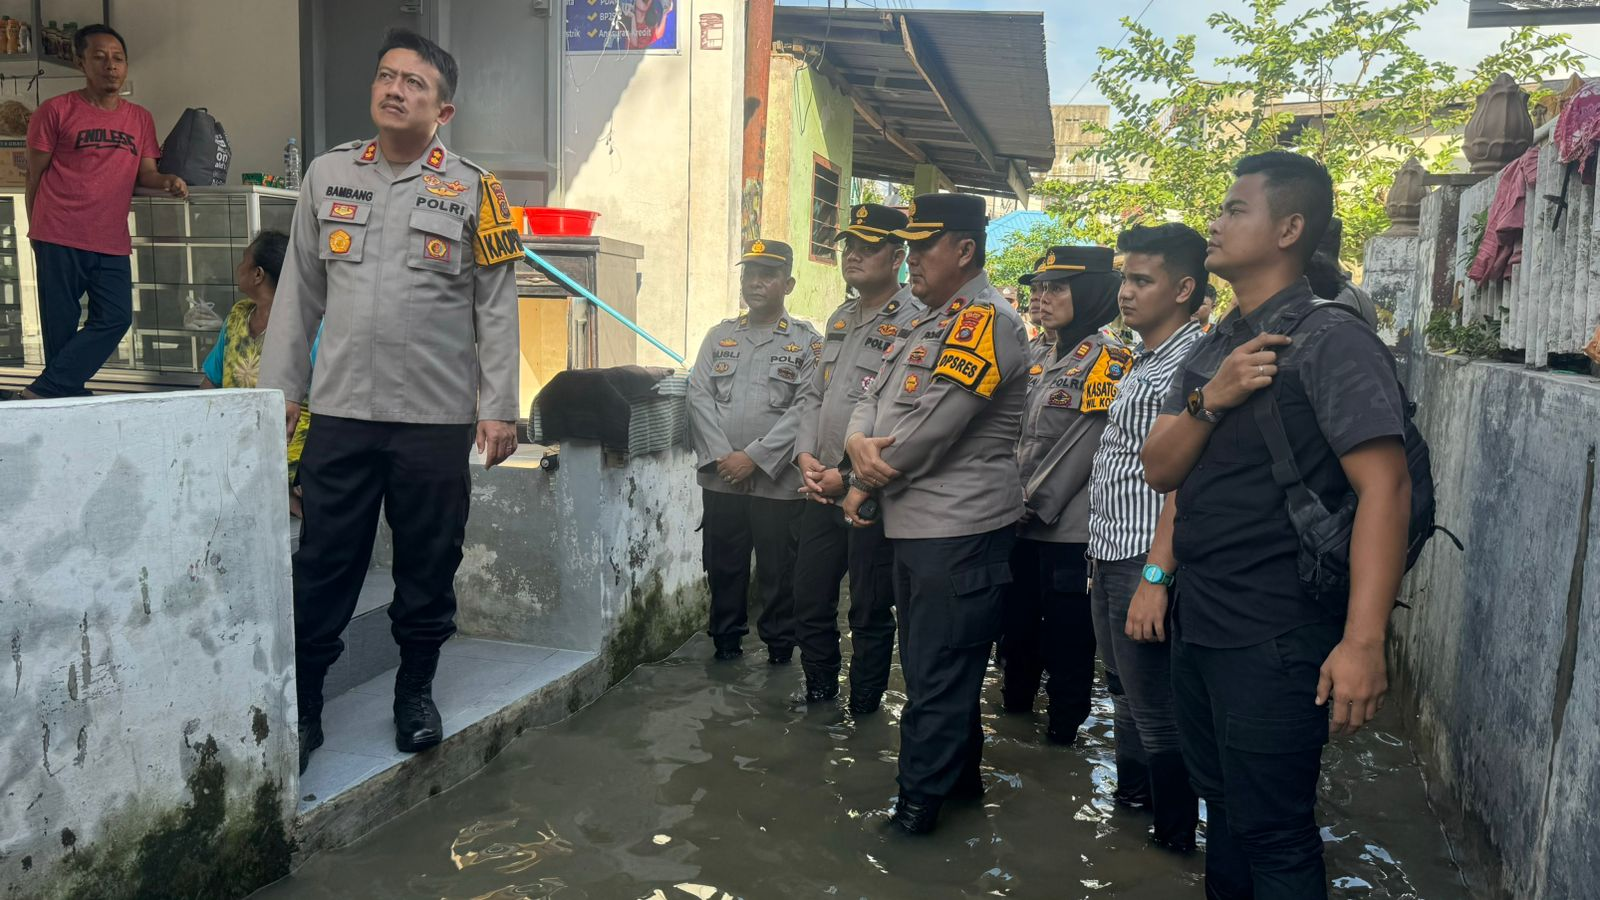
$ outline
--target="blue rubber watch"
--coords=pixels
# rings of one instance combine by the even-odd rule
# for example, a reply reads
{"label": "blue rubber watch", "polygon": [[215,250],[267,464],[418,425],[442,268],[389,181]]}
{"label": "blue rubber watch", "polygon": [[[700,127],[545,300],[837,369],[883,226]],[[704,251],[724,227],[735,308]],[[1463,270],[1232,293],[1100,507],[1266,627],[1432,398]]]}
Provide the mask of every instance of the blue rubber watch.
{"label": "blue rubber watch", "polygon": [[1170,586],[1175,580],[1174,574],[1167,572],[1157,565],[1153,564],[1148,564],[1143,567],[1142,576],[1145,581],[1152,584],[1163,586]]}

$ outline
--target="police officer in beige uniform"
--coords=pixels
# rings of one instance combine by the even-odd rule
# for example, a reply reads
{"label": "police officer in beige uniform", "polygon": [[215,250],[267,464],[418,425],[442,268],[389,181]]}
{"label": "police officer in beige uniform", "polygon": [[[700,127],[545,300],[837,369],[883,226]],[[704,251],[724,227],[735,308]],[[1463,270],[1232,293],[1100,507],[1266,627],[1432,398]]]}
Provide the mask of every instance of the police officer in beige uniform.
{"label": "police officer in beige uniform", "polygon": [[928,308],[887,352],[881,372],[852,415],[846,447],[853,465],[851,489],[844,502],[845,515],[858,527],[871,526],[863,507],[870,498],[880,505],[884,529],[894,546],[894,578],[902,665],[909,699],[902,714],[896,826],[912,834],[931,831],[946,798],[980,795],[982,738],[978,703],[992,642],[1000,634],[1003,590],[1011,577],[1008,563],[1024,499],[1015,454],[1027,384],[1026,336],[1021,319],[984,275],[985,203],[978,197],[953,193],[919,196],[910,209],[911,221],[900,234],[908,239],[912,290]]}
{"label": "police officer in beige uniform", "polygon": [[[299,471],[304,494],[304,532],[293,562],[301,765],[323,740],[321,716],[323,677],[344,648],[339,636],[349,622],[369,565],[381,505],[394,535],[392,631],[402,653],[394,704],[397,748],[414,753],[442,740],[440,716],[430,694],[441,645],[455,632],[453,579],[460,562],[470,493],[468,454],[475,441],[489,467],[506,459],[515,449],[518,387],[517,305],[512,264],[521,251],[503,190],[491,174],[446,150],[435,131],[453,116],[457,66],[451,55],[418,34],[395,30],[386,37],[371,90],[371,113],[380,136],[335,148],[314,161],[305,175],[262,361],[259,385],[301,399],[312,382],[313,418]],[[320,323],[323,329],[313,380],[309,350]],[[299,417],[299,403],[288,402],[286,423],[291,432]]]}
{"label": "police officer in beige uniform", "polygon": [[805,702],[822,704],[838,697],[841,662],[838,610],[841,578],[849,573],[851,642],[850,711],[857,716],[877,711],[890,674],[895,630],[892,577],[892,550],[880,526],[854,530],[844,524],[837,502],[846,493],[844,440],[854,405],[867,392],[887,349],[907,324],[923,310],[907,286],[899,285],[898,274],[905,257],[905,240],[893,233],[907,226],[906,214],[884,205],[864,204],[852,208],[848,225],[835,236],[844,246],[841,261],[846,284],[858,293],[827,317],[821,362],[802,391],[803,414],[795,454],[810,500],[802,514],[795,582],[796,633],[805,675]]}
{"label": "police officer in beige uniform", "polygon": [[1089,476],[1118,382],[1131,362],[1129,350],[1100,329],[1117,317],[1121,278],[1113,269],[1113,250],[1103,247],[1054,247],[1025,278],[1041,308],[1042,324],[1056,335],[1055,348],[1029,390],[1018,455],[1027,508],[1012,561],[1014,579],[1006,599],[1005,633],[1001,643],[1004,678],[1002,694],[1006,712],[1031,713],[1044,671],[1050,674],[1045,686],[1050,698],[1048,736],[1055,743],[1071,744],[1089,714],[1096,646],[1088,589]]}
{"label": "police officer in beige uniform", "polygon": [[757,240],[747,244],[741,259],[740,291],[748,311],[715,325],[706,336],[690,374],[687,399],[703,497],[703,557],[711,592],[709,633],[715,643],[717,660],[731,660],[741,655],[741,637],[747,633],[747,603],[753,548],[763,607],[757,628],[775,666],[791,662],[795,642],[793,579],[798,524],[803,505],[800,472],[793,464],[801,411],[797,403],[801,386],[810,378],[823,342],[813,327],[786,314],[785,298],[794,289],[792,248],[782,242]]}

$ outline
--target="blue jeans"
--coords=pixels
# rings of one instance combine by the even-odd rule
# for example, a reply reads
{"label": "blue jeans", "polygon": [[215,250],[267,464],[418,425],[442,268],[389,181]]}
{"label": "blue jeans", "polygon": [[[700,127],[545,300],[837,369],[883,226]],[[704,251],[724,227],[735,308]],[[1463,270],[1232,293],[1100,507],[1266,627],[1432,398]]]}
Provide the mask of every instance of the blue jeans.
{"label": "blue jeans", "polygon": [[[40,241],[31,241],[36,261],[45,368],[28,389],[42,397],[69,397],[86,395],[85,385],[110,357],[132,324],[132,287],[130,257],[103,254]],[[77,327],[82,310],[81,298],[88,293],[88,318],[81,331]]]}

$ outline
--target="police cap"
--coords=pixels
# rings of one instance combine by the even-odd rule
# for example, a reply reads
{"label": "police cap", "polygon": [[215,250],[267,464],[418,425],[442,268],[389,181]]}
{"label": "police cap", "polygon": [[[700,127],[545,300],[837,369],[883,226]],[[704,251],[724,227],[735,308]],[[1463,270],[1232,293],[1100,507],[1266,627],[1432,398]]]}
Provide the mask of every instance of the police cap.
{"label": "police cap", "polygon": [[906,214],[894,208],[878,204],[866,203],[852,207],[848,224],[837,233],[835,242],[843,241],[847,236],[854,236],[874,245],[888,239],[900,240],[897,232],[907,227],[909,219]]}
{"label": "police cap", "polygon": [[792,267],[794,252],[791,246],[780,241],[757,239],[745,244],[740,264],[751,264],[772,267]]}
{"label": "police cap", "polygon": [[907,209],[909,223],[893,233],[909,241],[926,240],[946,231],[985,232],[988,222],[985,200],[975,195],[959,194],[927,194],[916,197]]}
{"label": "police cap", "polygon": [[1039,282],[1069,279],[1076,276],[1096,272],[1110,273],[1114,271],[1115,254],[1111,248],[1095,246],[1058,246],[1052,248],[1036,262],[1034,271],[1019,278],[1019,284],[1029,285]]}

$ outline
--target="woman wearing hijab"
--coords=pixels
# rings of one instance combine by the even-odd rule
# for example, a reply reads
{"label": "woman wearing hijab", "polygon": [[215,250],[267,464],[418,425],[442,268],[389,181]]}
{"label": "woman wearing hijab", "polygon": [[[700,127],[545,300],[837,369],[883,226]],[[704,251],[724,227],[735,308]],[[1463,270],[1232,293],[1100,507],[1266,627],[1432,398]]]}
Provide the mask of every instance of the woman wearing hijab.
{"label": "woman wearing hijab", "polygon": [[1006,604],[1005,630],[1002,639],[1003,705],[1006,712],[1031,713],[1043,673],[1048,671],[1049,721],[1047,736],[1053,743],[1072,744],[1088,715],[1095,668],[1095,642],[1087,583],[1089,480],[1093,459],[1116,387],[1132,359],[1127,347],[1100,330],[1115,319],[1121,278],[1113,269],[1113,250],[1103,247],[1054,247],[1021,282],[1032,288],[1033,303],[1040,305],[1043,327],[1055,334],[1054,351],[1041,362],[1043,370],[1030,389],[1017,453],[1027,501],[1012,562],[1013,580]]}

